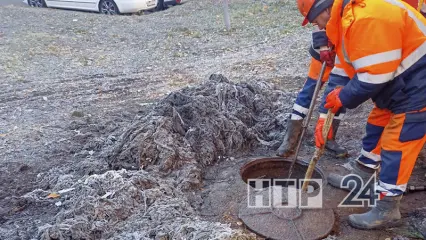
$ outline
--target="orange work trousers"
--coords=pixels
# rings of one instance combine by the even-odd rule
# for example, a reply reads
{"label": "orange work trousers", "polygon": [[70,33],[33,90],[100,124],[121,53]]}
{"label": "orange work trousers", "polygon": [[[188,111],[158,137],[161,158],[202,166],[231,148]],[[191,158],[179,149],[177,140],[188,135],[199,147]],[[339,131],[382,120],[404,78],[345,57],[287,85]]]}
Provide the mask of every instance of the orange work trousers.
{"label": "orange work trousers", "polygon": [[395,114],[388,110],[385,110],[374,107],[369,116],[366,129],[366,135],[363,139],[363,148],[360,156],[357,161],[370,168],[376,168],[380,167],[378,189],[384,196],[393,196],[400,195],[405,191],[414,166],[420,152],[424,146],[426,141],[426,108],[419,111]]}

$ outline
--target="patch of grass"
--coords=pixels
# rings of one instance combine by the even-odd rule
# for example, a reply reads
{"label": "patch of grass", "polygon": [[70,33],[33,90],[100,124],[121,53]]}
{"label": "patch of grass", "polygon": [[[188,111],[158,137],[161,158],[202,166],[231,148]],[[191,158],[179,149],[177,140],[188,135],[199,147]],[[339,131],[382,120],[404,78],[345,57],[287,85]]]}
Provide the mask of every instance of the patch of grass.
{"label": "patch of grass", "polygon": [[192,37],[197,38],[201,38],[201,33],[197,31],[196,31],[192,33]]}
{"label": "patch of grass", "polygon": [[238,32],[237,31],[237,28],[233,27],[232,26],[232,22],[231,24],[231,29],[229,30],[225,29],[225,27],[223,24],[223,30],[222,28],[219,32],[218,30],[218,34],[222,35],[223,36],[231,36],[233,32],[234,33]]}
{"label": "patch of grass", "polygon": [[49,34],[50,33],[36,32],[30,32],[25,35],[27,36],[22,36],[22,39],[32,39],[33,41],[44,42],[49,42],[59,38],[59,35]]}
{"label": "patch of grass", "polygon": [[168,86],[175,88],[179,88],[183,87],[187,85],[185,82],[173,81],[174,80],[168,82]]}
{"label": "patch of grass", "polygon": [[[263,37],[267,34],[273,36],[279,37],[283,35],[291,33],[300,28],[300,22],[294,17],[300,15],[296,3],[285,0],[279,2],[271,3],[253,2],[249,3],[239,2],[230,4],[231,26],[232,28],[237,30],[238,36],[245,37]],[[216,8],[216,22],[223,25],[223,12],[220,8]],[[253,29],[263,29],[259,31]]]}
{"label": "patch of grass", "polygon": [[173,71],[173,73],[167,74],[169,75],[165,78],[168,79],[167,85],[169,86],[173,88],[179,88],[187,86],[189,84],[195,83],[196,82],[194,79],[187,75],[178,71]]}
{"label": "patch of grass", "polygon": [[109,60],[106,55],[100,55],[95,61],[95,65],[98,66],[102,66],[107,64],[106,62]]}
{"label": "patch of grass", "polygon": [[258,15],[264,14],[269,12],[274,9],[272,8],[271,10],[270,6],[269,6],[265,4],[253,3],[248,6],[240,5],[241,4],[236,4],[232,7],[230,12],[232,17],[237,20],[238,19],[242,19],[252,17]]}
{"label": "patch of grass", "polygon": [[183,57],[184,55],[184,53],[176,51],[176,52],[173,53],[173,57]]}
{"label": "patch of grass", "polygon": [[195,30],[192,30],[186,27],[178,27],[180,28],[176,28],[175,27],[174,32],[181,32],[183,36],[198,38],[202,38],[200,37],[202,36],[200,32]]}
{"label": "patch of grass", "polygon": [[74,33],[78,34],[79,35],[84,35],[88,34],[88,31],[83,29],[74,29]]}
{"label": "patch of grass", "polygon": [[280,32],[280,34],[285,35],[289,34],[290,33],[292,32],[288,29],[281,29]]}
{"label": "patch of grass", "polygon": [[48,53],[52,55],[59,56],[60,54],[60,50],[58,46],[53,45],[49,45],[46,50],[47,52]]}
{"label": "patch of grass", "polygon": [[80,111],[73,111],[71,115],[73,117],[84,117],[84,113]]}
{"label": "patch of grass", "polygon": [[17,80],[15,81],[22,82],[26,82],[24,77],[20,75],[17,75],[15,79]]}
{"label": "patch of grass", "polygon": [[10,56],[12,57],[8,57],[4,62],[4,66],[5,72],[9,74],[17,72],[19,68],[22,64],[22,61],[16,56]]}
{"label": "patch of grass", "polygon": [[92,61],[88,58],[85,56],[81,56],[80,58],[79,56],[78,62],[83,66],[88,66],[90,65]]}
{"label": "patch of grass", "polygon": [[62,56],[66,54],[71,54],[72,52],[70,48],[66,46],[61,46],[54,43],[50,43],[45,49],[40,49],[33,54],[37,55],[37,54],[41,55],[45,54],[49,55],[58,56],[56,57]]}
{"label": "patch of grass", "polygon": [[170,39],[174,37],[174,33],[172,31],[168,31],[170,32],[167,32],[167,39]]}

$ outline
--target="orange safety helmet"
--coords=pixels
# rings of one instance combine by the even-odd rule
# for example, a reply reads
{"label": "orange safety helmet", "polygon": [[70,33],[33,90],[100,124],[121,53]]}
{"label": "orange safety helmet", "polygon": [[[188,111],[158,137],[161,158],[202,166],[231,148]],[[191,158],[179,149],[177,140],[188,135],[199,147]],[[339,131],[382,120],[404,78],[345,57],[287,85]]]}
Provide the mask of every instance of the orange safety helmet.
{"label": "orange safety helmet", "polygon": [[297,2],[298,8],[300,12],[305,18],[302,23],[302,26],[305,26],[308,22],[312,22],[320,13],[333,4],[333,0],[297,0]]}
{"label": "orange safety helmet", "polygon": [[299,10],[301,14],[305,17],[302,23],[302,26],[305,26],[309,21],[307,17],[307,16],[315,1],[316,0],[297,0],[297,5]]}

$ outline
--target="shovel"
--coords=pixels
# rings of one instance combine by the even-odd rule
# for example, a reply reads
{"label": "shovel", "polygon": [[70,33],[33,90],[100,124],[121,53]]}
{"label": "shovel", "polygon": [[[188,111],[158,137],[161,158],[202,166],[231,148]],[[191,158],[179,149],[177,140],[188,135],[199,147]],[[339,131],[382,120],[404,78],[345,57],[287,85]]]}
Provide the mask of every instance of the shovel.
{"label": "shovel", "polygon": [[298,156],[303,138],[307,128],[312,115],[315,104],[317,98],[321,88],[322,80],[326,67],[326,62],[324,61],[318,78],[317,81],[313,96],[309,107],[308,112],[304,120],[303,127],[301,134],[301,135],[297,144],[295,155],[289,170],[289,172],[287,180],[288,180],[290,179],[294,168],[294,166],[297,161]]}
{"label": "shovel", "polygon": [[302,191],[306,192],[309,182],[311,178],[316,165],[318,161],[322,155],[324,151],[326,142],[327,141],[327,137],[332,124],[333,120],[335,114],[329,108],[327,115],[322,131],[322,135],[324,140],[324,144],[319,148],[317,147],[313,156],[310,161],[308,168],[306,172],[304,182],[302,187]]}

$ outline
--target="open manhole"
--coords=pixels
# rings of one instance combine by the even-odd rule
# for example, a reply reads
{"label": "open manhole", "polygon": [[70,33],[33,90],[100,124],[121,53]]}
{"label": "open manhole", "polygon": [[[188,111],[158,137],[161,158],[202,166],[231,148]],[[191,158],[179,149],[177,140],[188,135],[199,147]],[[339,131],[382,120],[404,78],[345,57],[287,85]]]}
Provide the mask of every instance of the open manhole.
{"label": "open manhole", "polygon": [[254,160],[247,163],[241,168],[240,173],[242,179],[247,185],[247,197],[241,204],[239,211],[239,217],[249,229],[259,235],[268,239],[285,240],[295,240],[300,239],[307,240],[324,238],[331,232],[335,221],[333,209],[329,209],[323,208],[322,203],[323,187],[326,183],[324,175],[320,168],[316,167],[309,185],[309,189],[307,193],[302,193],[300,189],[303,183],[308,164],[300,161],[296,162],[290,179],[287,179],[291,161],[281,158],[263,158]]}

